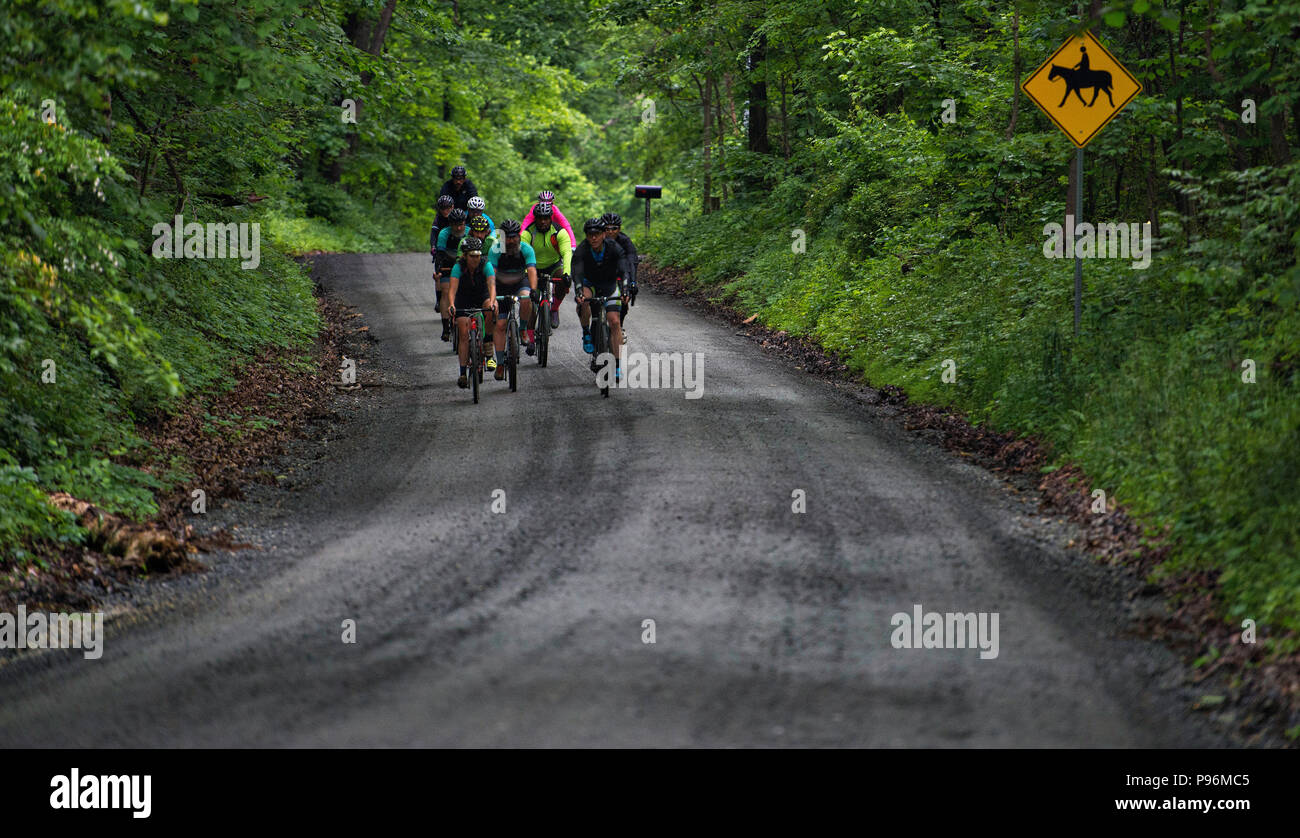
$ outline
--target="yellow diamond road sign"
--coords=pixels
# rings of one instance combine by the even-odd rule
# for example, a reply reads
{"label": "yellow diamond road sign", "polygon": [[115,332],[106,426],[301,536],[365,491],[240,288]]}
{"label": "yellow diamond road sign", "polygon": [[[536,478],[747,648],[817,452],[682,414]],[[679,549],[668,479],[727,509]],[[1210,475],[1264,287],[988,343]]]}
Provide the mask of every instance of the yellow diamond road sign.
{"label": "yellow diamond road sign", "polygon": [[1106,124],[1142,90],[1142,86],[1089,31],[1080,36],[1072,37],[1064,44],[1022,84],[1022,89],[1066,134],[1077,147],[1082,148],[1097,135]]}

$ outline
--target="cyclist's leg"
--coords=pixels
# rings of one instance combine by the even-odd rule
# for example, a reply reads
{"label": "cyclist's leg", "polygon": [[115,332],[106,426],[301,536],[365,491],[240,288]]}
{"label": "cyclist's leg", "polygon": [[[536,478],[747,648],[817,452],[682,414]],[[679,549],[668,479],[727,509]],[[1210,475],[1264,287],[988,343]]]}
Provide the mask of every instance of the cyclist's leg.
{"label": "cyclist's leg", "polygon": [[493,351],[493,347],[496,324],[496,319],[489,309],[481,314],[480,326],[481,344],[483,348],[483,357],[486,361],[490,358],[495,365],[495,356]]}
{"label": "cyclist's leg", "polygon": [[539,269],[539,278],[543,278],[551,283],[551,290],[550,313],[552,329],[558,326],[558,317],[559,307],[571,284],[571,280],[562,280],[562,262],[557,262],[549,266]]}
{"label": "cyclist's leg", "polygon": [[[584,352],[592,354],[595,350],[592,334],[592,319],[595,312],[595,304],[589,301],[585,301],[578,304],[578,315],[582,332],[582,341]],[[588,289],[594,294],[599,292],[594,289]],[[580,292],[575,293],[575,299]]]}
{"label": "cyclist's leg", "polygon": [[526,280],[521,287],[519,294],[519,318],[521,334],[521,340],[525,344],[530,344],[532,340],[532,331],[531,322],[534,306],[531,299],[536,295]]}
{"label": "cyclist's leg", "polygon": [[622,329],[621,316],[619,308],[619,301],[613,300],[606,304],[607,320],[610,330],[610,340],[613,353],[621,365],[622,347]]}
{"label": "cyclist's leg", "polygon": [[499,273],[496,282],[497,295],[509,298],[498,301],[499,309],[499,315],[496,319],[496,324],[494,334],[494,344],[499,352],[504,345],[506,330],[506,324],[510,314],[511,298],[517,297],[521,289],[528,287],[526,275],[520,275]]}
{"label": "cyclist's leg", "polygon": [[589,304],[581,301],[578,305],[578,314],[581,325],[584,331],[589,331],[591,323],[591,309]]}
{"label": "cyclist's leg", "polygon": [[[468,363],[469,347],[469,329],[473,319],[467,315],[463,315],[458,312],[455,319],[455,327],[458,332],[458,353],[460,381],[465,382]],[[467,385],[464,383],[459,384],[463,387]]]}
{"label": "cyclist's leg", "polygon": [[450,276],[439,273],[437,283],[439,302],[439,309],[443,325],[443,336],[446,340],[451,327],[450,314],[449,315],[450,298],[449,294],[450,288]]}
{"label": "cyclist's leg", "polygon": [[[492,349],[495,366],[494,377],[498,380],[504,379],[506,370],[506,335],[509,307],[509,301],[498,301],[500,315],[494,317],[494,326],[492,330]],[[510,290],[499,289],[503,295],[510,295]]]}
{"label": "cyclist's leg", "polygon": [[[503,351],[505,346],[506,332],[506,323],[508,316],[509,300],[499,300],[500,316],[495,317],[493,327],[491,331],[493,344],[498,357]],[[510,286],[498,287],[498,293],[503,296],[509,296],[513,293]]]}
{"label": "cyclist's leg", "polygon": [[[506,333],[510,307],[510,300],[498,300],[499,314],[494,317],[491,331],[494,361],[497,367],[497,379],[502,377],[501,367],[505,362]],[[513,297],[518,291],[518,284],[514,282],[504,282],[498,279],[497,288],[498,296]]]}
{"label": "cyclist's leg", "polygon": [[566,280],[557,277],[562,277],[562,274],[557,271],[552,302],[552,311],[557,311],[560,305],[572,286],[572,280]]}

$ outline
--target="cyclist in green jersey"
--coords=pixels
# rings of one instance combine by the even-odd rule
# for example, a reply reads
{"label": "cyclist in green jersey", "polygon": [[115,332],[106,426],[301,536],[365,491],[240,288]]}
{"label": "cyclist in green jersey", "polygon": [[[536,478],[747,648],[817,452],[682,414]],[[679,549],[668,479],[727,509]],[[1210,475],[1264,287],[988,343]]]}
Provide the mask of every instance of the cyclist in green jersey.
{"label": "cyclist in green jersey", "polygon": [[[552,296],[550,316],[552,329],[558,328],[560,303],[569,291],[573,249],[573,243],[566,231],[553,225],[553,206],[546,201],[535,206],[533,222],[522,231],[522,240],[530,245],[535,253],[539,276],[553,282],[555,290]],[[530,330],[536,324],[530,321]]]}

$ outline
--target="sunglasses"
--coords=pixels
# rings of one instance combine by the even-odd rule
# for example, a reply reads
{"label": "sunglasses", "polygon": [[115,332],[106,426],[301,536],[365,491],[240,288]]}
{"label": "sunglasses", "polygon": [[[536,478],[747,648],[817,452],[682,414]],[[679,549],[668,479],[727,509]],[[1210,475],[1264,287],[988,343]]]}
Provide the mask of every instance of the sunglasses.
{"label": "sunglasses", "polygon": [[476,251],[468,251],[465,253],[469,256],[482,256],[482,251]]}

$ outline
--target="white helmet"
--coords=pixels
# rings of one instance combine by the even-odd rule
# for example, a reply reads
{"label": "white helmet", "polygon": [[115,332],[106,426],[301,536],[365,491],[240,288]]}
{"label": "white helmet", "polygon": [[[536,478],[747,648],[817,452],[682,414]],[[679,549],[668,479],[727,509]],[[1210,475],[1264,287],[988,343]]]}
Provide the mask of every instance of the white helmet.
{"label": "white helmet", "polygon": [[471,210],[478,210],[482,211],[486,209],[486,202],[482,197],[474,196],[469,199],[467,203],[467,208]]}

